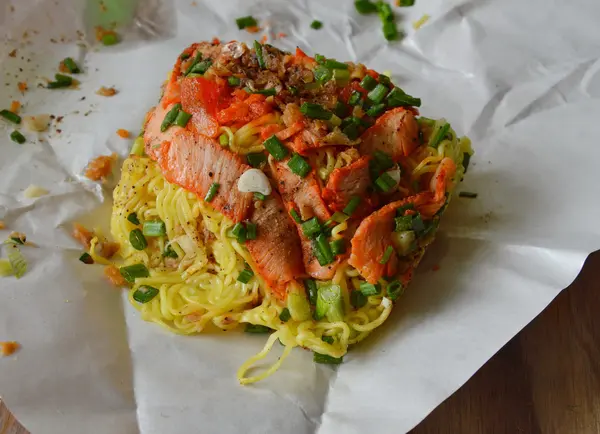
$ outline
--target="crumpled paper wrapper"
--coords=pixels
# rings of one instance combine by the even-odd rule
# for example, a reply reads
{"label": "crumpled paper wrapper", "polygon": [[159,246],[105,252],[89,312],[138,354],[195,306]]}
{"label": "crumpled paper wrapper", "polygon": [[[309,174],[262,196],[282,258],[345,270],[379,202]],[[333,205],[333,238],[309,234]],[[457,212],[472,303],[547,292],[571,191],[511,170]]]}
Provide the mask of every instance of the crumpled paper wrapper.
{"label": "crumpled paper wrapper", "polygon": [[[408,431],[461,385],[575,278],[588,254],[600,246],[598,164],[600,160],[597,127],[600,110],[600,29],[597,25],[600,3],[582,0],[549,4],[546,0],[461,1],[418,0],[413,8],[401,8],[406,38],[400,43],[386,44],[377,17],[357,15],[351,1],[154,1],[124,6],[117,18],[124,41],[113,47],[96,47],[88,35],[99,18],[86,2],[59,0],[15,0],[0,5],[2,83],[0,97],[3,107],[15,99],[24,103],[23,114],[54,114],[48,133],[25,133],[29,141],[21,146],[7,139],[13,127],[2,121],[0,136],[0,218],[12,230],[24,231],[40,248],[23,248],[30,267],[23,279],[5,278],[0,281],[0,340],[16,340],[23,346],[17,354],[0,360],[0,393],[17,418],[33,433],[296,433],[395,433]],[[352,348],[339,369],[314,364],[310,352],[296,349],[277,374],[252,387],[240,387],[234,374],[241,363],[263,346],[265,337],[219,332],[195,337],[178,337],[140,319],[123,294],[104,281],[101,267],[84,265],[77,260],[81,249],[68,233],[73,220],[108,228],[111,190],[81,177],[89,159],[114,152],[125,157],[132,142],[114,134],[121,127],[137,133],[147,109],[157,102],[160,85],[181,50],[192,42],[215,38],[251,41],[262,36],[236,30],[235,17],[255,15],[273,44],[290,51],[297,47],[339,59],[360,61],[379,71],[392,70],[395,83],[424,101],[421,112],[428,117],[447,117],[457,132],[471,136],[476,152],[464,182],[457,189],[480,193],[477,199],[455,198],[447,211],[438,239],[427,254],[412,284],[385,325],[364,343]],[[60,60],[70,55],[85,68],[77,90],[49,90],[36,87],[42,77],[52,78]],[[31,183],[48,189],[48,196],[25,199],[23,192]],[[113,86],[120,92],[110,99],[94,94],[100,86]],[[415,32],[409,24],[426,13],[432,15],[427,24]],[[309,28],[313,18],[325,23],[319,32]],[[16,86],[26,80],[30,90],[21,95]],[[287,37],[273,40],[282,31]]]}

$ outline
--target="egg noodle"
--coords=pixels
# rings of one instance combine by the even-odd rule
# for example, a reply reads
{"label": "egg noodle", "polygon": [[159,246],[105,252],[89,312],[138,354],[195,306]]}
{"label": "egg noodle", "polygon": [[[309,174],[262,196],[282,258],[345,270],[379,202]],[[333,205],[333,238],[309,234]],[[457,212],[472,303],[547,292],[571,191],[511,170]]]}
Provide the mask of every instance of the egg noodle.
{"label": "egg noodle", "polygon": [[[246,268],[256,269],[247,249],[229,234],[234,224],[194,194],[166,181],[156,163],[139,152],[123,161],[121,180],[114,191],[114,203],[111,221],[111,234],[121,246],[120,255],[125,265],[143,264],[149,269],[149,277],[137,278],[129,291],[129,299],[144,320],[155,322],[173,332],[186,335],[199,333],[211,326],[226,330],[236,329],[242,323],[265,326],[273,330],[262,351],[249,359],[239,368],[237,375],[241,384],[249,384],[265,378],[277,370],[294,347],[298,346],[336,358],[344,356],[349,346],[361,341],[389,317],[393,302],[385,296],[387,281],[381,280],[382,290],[379,295],[369,296],[365,305],[357,309],[350,305],[350,293],[364,282],[356,270],[344,261],[330,282],[318,281],[317,285],[337,284],[341,288],[346,313],[342,321],[313,320],[302,284],[290,283],[286,303],[271,296],[257,272],[247,284],[237,280],[239,274]],[[457,165],[456,179],[461,180],[463,153],[471,153],[470,144],[467,138],[459,138],[451,131],[436,149],[422,145],[406,162],[411,179],[415,182],[426,173],[434,172],[442,158],[451,157]],[[277,114],[268,114],[237,129],[222,127],[221,131],[227,138],[229,148],[240,155],[264,150],[259,132],[264,124],[281,123]],[[148,247],[141,251],[133,248],[130,242],[130,232],[138,226],[127,219],[134,212],[141,223],[159,219],[165,223],[166,235],[162,237],[147,237]],[[332,149],[320,150],[316,158],[317,173],[323,181],[333,170],[358,159],[358,153],[353,147],[337,153]],[[249,375],[251,368],[267,355],[278,339],[284,346],[283,353],[275,363],[253,376]],[[133,295],[143,284],[159,289],[159,295],[143,305],[134,300]],[[348,225],[345,221],[332,229],[332,239],[342,238]],[[421,122],[425,141],[434,124]],[[292,316],[286,323],[278,317],[286,306]],[[163,252],[170,247],[178,256],[164,257]],[[90,252],[96,261],[101,261],[92,245]],[[134,147],[140,148],[140,137]]]}

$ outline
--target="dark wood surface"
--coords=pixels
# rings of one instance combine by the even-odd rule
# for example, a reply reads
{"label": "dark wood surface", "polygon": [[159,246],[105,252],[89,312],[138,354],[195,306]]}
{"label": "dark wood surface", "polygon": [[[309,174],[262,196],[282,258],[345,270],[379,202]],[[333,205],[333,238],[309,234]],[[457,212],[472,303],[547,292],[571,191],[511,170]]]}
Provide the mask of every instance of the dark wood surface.
{"label": "dark wood surface", "polygon": [[600,434],[600,252],[596,252],[588,258],[581,273],[572,285],[565,290],[533,321],[508,343],[461,388],[431,413],[411,434],[522,434]]}

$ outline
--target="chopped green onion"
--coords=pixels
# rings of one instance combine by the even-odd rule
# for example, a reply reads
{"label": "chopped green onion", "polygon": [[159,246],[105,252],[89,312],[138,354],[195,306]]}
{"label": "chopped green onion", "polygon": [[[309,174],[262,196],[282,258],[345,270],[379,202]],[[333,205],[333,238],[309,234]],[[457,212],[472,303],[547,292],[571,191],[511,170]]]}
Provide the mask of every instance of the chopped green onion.
{"label": "chopped green onion", "polygon": [[90,254],[86,252],[83,252],[79,258],[79,261],[83,262],[85,264],[94,264],[94,261]]}
{"label": "chopped green onion", "polygon": [[11,140],[19,144],[21,144],[25,143],[26,139],[24,135],[18,131],[16,130],[10,134],[10,136]]}
{"label": "chopped green onion", "polygon": [[221,146],[225,146],[229,145],[229,138],[228,134],[224,133],[219,136],[219,142]]}
{"label": "chopped green onion", "polygon": [[384,171],[390,169],[394,166],[394,162],[391,156],[384,152],[376,149],[373,153],[373,158],[372,162],[376,167],[379,172]]}
{"label": "chopped green onion", "polygon": [[332,117],[332,113],[319,104],[304,102],[300,109],[301,113],[302,113],[308,117],[313,119],[328,120]]}
{"label": "chopped green onion", "polygon": [[334,338],[331,336],[322,336],[321,339],[322,341],[327,343],[329,344],[333,344],[334,342]]}
{"label": "chopped green onion", "polygon": [[407,216],[403,216],[397,217],[395,219],[395,232],[401,232],[408,231],[412,229],[412,222],[413,218],[412,215],[405,215]]}
{"label": "chopped green onion", "polygon": [[372,13],[377,12],[377,5],[369,0],[357,0],[354,2],[356,10],[361,14],[368,14]]}
{"label": "chopped green onion", "polygon": [[250,166],[257,168],[267,161],[267,158],[265,154],[261,152],[257,153],[250,153],[246,155],[247,161]]}
{"label": "chopped green onion", "polygon": [[378,79],[379,83],[386,85],[388,87],[393,87],[391,81],[390,77],[384,72],[385,73],[379,74]]}
{"label": "chopped green onion", "polygon": [[131,222],[131,223],[135,225],[139,225],[140,223],[136,213],[134,211],[127,216],[127,220]]}
{"label": "chopped green onion", "polygon": [[398,6],[403,7],[409,7],[414,5],[415,4],[415,0],[398,0]]}
{"label": "chopped green onion", "polygon": [[288,166],[293,173],[303,178],[309,174],[312,169],[308,162],[304,158],[298,154],[294,153],[291,159],[287,163]]}
{"label": "chopped green onion", "polygon": [[382,1],[378,1],[376,4],[378,13],[382,22],[386,22],[393,21],[394,18],[392,9],[390,5],[391,4],[386,3]]}
{"label": "chopped green onion", "polygon": [[315,68],[313,72],[315,80],[319,82],[320,83],[324,83],[330,80],[333,76],[333,72],[328,68],[320,65]]}
{"label": "chopped green onion", "polygon": [[143,224],[143,235],[153,237],[161,236],[166,235],[166,227],[164,222],[160,220],[155,220],[151,221],[145,221]]}
{"label": "chopped green onion", "polygon": [[204,199],[205,202],[211,202],[217,194],[218,190],[219,190],[220,184],[215,182],[213,182],[210,186],[208,191]]}
{"label": "chopped green onion", "polygon": [[181,109],[181,104],[177,103],[171,109],[165,116],[162,122],[160,127],[161,131],[162,132],[166,131],[175,121],[179,112]]}
{"label": "chopped green onion", "polygon": [[324,65],[326,60],[327,60],[325,56],[322,55],[317,53],[316,55],[315,53],[315,58],[316,62],[322,65]]}
{"label": "chopped green onion", "polygon": [[413,210],[414,208],[414,204],[412,203],[407,203],[403,205],[396,209],[396,215],[399,216],[399,217],[404,215],[407,210]]}
{"label": "chopped green onion", "polygon": [[48,89],[54,89],[65,88],[71,86],[72,83],[70,83],[63,81],[56,81],[52,82],[49,82],[46,87]]}
{"label": "chopped green onion", "polygon": [[428,145],[433,148],[437,148],[442,141],[444,139],[450,128],[450,124],[444,120],[438,120],[435,124],[434,131],[431,137]]}
{"label": "chopped green onion", "polygon": [[353,91],[348,101],[349,104],[355,106],[359,104],[361,100],[362,96],[360,92],[356,91]]}
{"label": "chopped green onion", "polygon": [[274,135],[273,135],[263,143],[265,148],[276,160],[280,161],[284,159],[288,154],[288,150],[278,138]]}
{"label": "chopped green onion", "polygon": [[143,137],[137,137],[134,141],[130,151],[130,154],[139,156],[143,156],[145,152],[145,145]]}
{"label": "chopped green onion", "polygon": [[292,208],[289,213],[291,213],[290,214],[296,223],[301,224],[302,222],[302,220],[300,216],[296,210]]}
{"label": "chopped green onion", "polygon": [[177,253],[173,248],[171,244],[169,244],[165,249],[162,255],[163,257],[174,258],[178,258],[178,254]]}
{"label": "chopped green onion", "polygon": [[360,86],[364,89],[368,91],[372,90],[376,87],[378,83],[377,83],[376,79],[369,75],[365,75],[365,76],[360,83]]}
{"label": "chopped green onion", "polygon": [[464,173],[467,173],[468,168],[470,163],[471,155],[468,153],[463,153],[463,162],[462,162],[464,169]]}
{"label": "chopped green onion", "polygon": [[311,23],[310,27],[316,30],[321,29],[323,25],[321,21],[315,20]]}
{"label": "chopped green onion", "polygon": [[408,106],[414,106],[419,107],[421,104],[421,100],[407,94],[401,89],[395,86],[386,97],[387,103],[389,107]]}
{"label": "chopped green onion", "polygon": [[305,287],[309,301],[310,305],[316,305],[318,294],[318,288],[314,279],[305,279],[303,283]]}
{"label": "chopped green onion", "polygon": [[27,263],[19,248],[14,244],[10,249],[8,256],[8,260],[10,264],[16,278],[18,279],[24,275],[27,270]]}
{"label": "chopped green onion", "polygon": [[263,325],[253,324],[248,323],[245,328],[245,332],[248,333],[263,334],[272,332],[273,330],[268,327]]}
{"label": "chopped green onion", "polygon": [[133,264],[133,265],[122,267],[119,270],[122,276],[130,283],[134,283],[136,278],[140,278],[149,277],[149,272],[147,268],[144,264]]}
{"label": "chopped green onion", "polygon": [[247,232],[245,226],[241,223],[236,223],[232,229],[231,234],[236,238],[238,242],[242,244],[245,243],[246,239]]}
{"label": "chopped green onion", "polygon": [[314,217],[310,219],[301,224],[302,230],[305,236],[309,238],[314,238],[315,236],[321,232],[321,226],[319,222],[317,217]]}
{"label": "chopped green onion", "polygon": [[246,284],[249,282],[254,275],[253,271],[250,269],[246,268],[240,272],[238,276],[237,281]]}
{"label": "chopped green onion", "polygon": [[398,40],[400,36],[400,32],[398,30],[396,26],[396,23],[392,21],[388,21],[383,24],[383,33],[386,40],[391,41]]}
{"label": "chopped green onion", "polygon": [[344,239],[338,239],[336,240],[335,240],[330,243],[330,247],[333,255],[336,256],[340,254],[342,254],[346,252],[346,244]]}
{"label": "chopped green onion", "polygon": [[417,232],[417,233],[421,232],[426,229],[425,223],[424,223],[420,214],[413,215],[412,226],[413,231]]}
{"label": "chopped green onion", "polygon": [[255,94],[259,94],[267,96],[274,96],[278,93],[277,92],[275,88],[270,88],[253,90],[246,88],[245,90],[249,93]]}
{"label": "chopped green onion", "polygon": [[477,193],[465,191],[461,191],[460,193],[459,191],[459,197],[470,198],[475,198],[479,195]]}
{"label": "chopped green onion", "polygon": [[381,191],[386,192],[390,192],[396,185],[396,181],[386,172],[384,172],[376,179],[375,183],[376,185]]}
{"label": "chopped green onion", "polygon": [[338,127],[341,125],[342,121],[337,115],[333,114],[328,122],[328,123],[331,129],[332,128]]}
{"label": "chopped green onion", "polygon": [[180,55],[180,59],[183,61],[189,59],[187,58],[191,57],[191,54],[189,53],[185,53],[185,52]]}
{"label": "chopped green onion", "polygon": [[384,254],[380,260],[379,263],[383,265],[387,264],[391,257],[394,252],[394,248],[390,245],[389,244],[384,253]]}
{"label": "chopped green onion", "polygon": [[2,109],[4,110],[0,110],[0,116],[11,122],[16,124],[20,124],[21,122],[21,117],[15,113],[10,111],[11,110]]}
{"label": "chopped green onion", "polygon": [[343,210],[343,213],[349,216],[351,216],[357,208],[361,201],[361,198],[358,196],[353,196],[350,200],[349,202]]}
{"label": "chopped green onion", "polygon": [[130,232],[129,237],[130,242],[133,248],[140,251],[145,249],[148,245],[147,241],[142,231],[138,228],[136,228]]}
{"label": "chopped green onion", "polygon": [[288,308],[287,307],[283,309],[279,316],[279,318],[282,322],[286,322],[290,320],[288,319],[291,319],[291,314]]}
{"label": "chopped green onion", "polygon": [[385,104],[381,103],[382,104],[378,104],[374,105],[367,110],[366,113],[368,116],[375,117],[381,114],[385,110],[386,106]]}
{"label": "chopped green onion", "polygon": [[103,45],[107,46],[111,46],[117,44],[119,41],[118,36],[114,33],[106,33],[102,35],[101,41]]}
{"label": "chopped green onion", "polygon": [[359,287],[360,293],[361,291],[363,295],[368,296],[376,295],[380,293],[381,292],[381,288],[379,284],[373,284],[366,282],[362,282]]}
{"label": "chopped green onion", "polygon": [[228,79],[228,84],[233,87],[236,87],[240,85],[241,83],[241,82],[240,78],[234,76],[230,76]]}
{"label": "chopped green onion", "polygon": [[362,292],[357,290],[353,290],[350,294],[350,301],[352,306],[356,308],[360,308],[367,304],[367,300],[368,302],[367,296],[365,296]]}
{"label": "chopped green onion", "polygon": [[343,86],[350,78],[350,74],[349,70],[345,69],[333,69],[333,77],[336,82],[339,86]]}
{"label": "chopped green onion", "polygon": [[400,281],[396,280],[394,280],[388,284],[386,292],[387,292],[387,297],[393,301],[397,299],[404,291],[404,286]]}
{"label": "chopped green onion", "polygon": [[159,293],[159,289],[148,285],[141,285],[133,294],[133,299],[139,303],[144,304],[149,302],[156,297]]}
{"label": "chopped green onion", "polygon": [[185,127],[192,116],[190,113],[184,112],[183,110],[178,113],[178,114],[174,122],[176,126]]}
{"label": "chopped green onion", "polygon": [[294,96],[298,94],[298,88],[294,86],[290,86],[288,89],[289,93]]}
{"label": "chopped green onion", "polygon": [[12,267],[9,261],[7,260],[0,259],[0,277],[5,277],[10,276],[14,274]]}
{"label": "chopped green onion", "polygon": [[355,124],[350,124],[342,129],[343,134],[344,134],[351,140],[356,140],[359,136],[360,135],[359,126]]}
{"label": "chopped green onion", "polygon": [[212,64],[212,60],[210,59],[205,59],[194,64],[190,70],[188,74],[193,74],[204,75],[209,68],[210,68]]}
{"label": "chopped green onion", "polygon": [[381,103],[384,99],[388,92],[388,88],[385,85],[381,84],[377,84],[375,88],[369,92],[367,96],[369,100],[376,104],[377,104]]}
{"label": "chopped green onion", "polygon": [[192,71],[192,70],[196,65],[197,63],[201,61],[202,57],[202,54],[199,50],[196,54],[196,55],[189,64],[185,72],[184,71],[184,76],[188,76]]}
{"label": "chopped green onion", "polygon": [[266,64],[265,60],[263,56],[263,48],[261,44],[257,41],[255,39],[254,43],[254,47],[256,54],[257,60],[260,68],[262,69],[266,69]]}
{"label": "chopped green onion", "polygon": [[257,225],[253,223],[247,221],[246,226],[246,239],[249,240],[253,240],[257,238]]}
{"label": "chopped green onion", "polygon": [[314,352],[313,360],[315,363],[324,364],[339,364],[343,363],[343,357],[336,358],[325,354],[321,354],[316,352]]}
{"label": "chopped green onion", "polygon": [[318,290],[315,313],[315,318],[319,320],[325,317],[330,322],[342,321],[344,316],[344,304],[342,296],[342,290],[340,286],[336,284],[321,285]]}
{"label": "chopped green onion", "polygon": [[324,64],[327,68],[341,70],[348,70],[349,68],[348,64],[340,62],[334,59],[327,59]]}
{"label": "chopped green onion", "polygon": [[68,57],[63,60],[63,64],[70,72],[71,73],[76,74],[81,72],[78,66],[72,58]]}
{"label": "chopped green onion", "polygon": [[349,107],[343,102],[338,100],[334,109],[334,114],[341,118],[344,118],[350,114],[350,107]]}
{"label": "chopped green onion", "polygon": [[254,192],[254,198],[258,200],[262,201],[266,200],[267,196],[259,192]]}
{"label": "chopped green onion", "polygon": [[349,216],[344,213],[340,212],[336,212],[332,215],[331,220],[338,223],[342,223],[347,220],[348,220]]}
{"label": "chopped green onion", "polygon": [[318,261],[321,266],[327,265],[333,262],[335,258],[331,250],[326,234],[320,233],[313,242],[313,252]]}
{"label": "chopped green onion", "polygon": [[56,73],[55,75],[55,79],[57,82],[61,82],[68,83],[68,85],[71,85],[73,81],[72,77],[62,74]]}
{"label": "chopped green onion", "polygon": [[250,16],[244,16],[246,17],[241,17],[236,19],[236,23],[237,25],[239,30],[241,30],[250,27],[254,27],[258,25],[257,21],[254,17]]}

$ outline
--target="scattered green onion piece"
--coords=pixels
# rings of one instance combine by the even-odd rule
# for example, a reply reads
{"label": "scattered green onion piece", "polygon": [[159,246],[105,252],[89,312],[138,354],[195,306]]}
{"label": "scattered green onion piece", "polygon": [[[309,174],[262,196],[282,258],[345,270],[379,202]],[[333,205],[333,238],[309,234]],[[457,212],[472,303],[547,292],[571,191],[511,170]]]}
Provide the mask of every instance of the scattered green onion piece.
{"label": "scattered green onion piece", "polygon": [[67,85],[71,85],[73,81],[72,77],[62,74],[57,73],[56,72],[55,77],[56,82],[67,83],[69,84]]}
{"label": "scattered green onion piece", "polygon": [[288,155],[289,151],[277,137],[273,135],[263,143],[265,148],[276,160],[280,161],[284,159]]}
{"label": "scattered green onion piece", "polygon": [[177,253],[173,248],[171,244],[169,244],[165,249],[162,255],[163,257],[174,258],[178,258],[178,254]]}
{"label": "scattered green onion piece", "polygon": [[185,127],[192,116],[191,114],[181,110],[177,115],[177,116],[174,122],[176,126]]}
{"label": "scattered green onion piece", "polygon": [[383,24],[383,33],[386,40],[390,41],[394,41],[399,39],[400,37],[400,33],[396,27],[396,23],[392,21],[388,21]]}
{"label": "scattered green onion piece", "polygon": [[144,264],[133,264],[133,265],[122,267],[119,270],[122,276],[130,283],[134,283],[136,278],[140,278],[149,277],[149,272],[147,268]]}
{"label": "scattered green onion piece", "polygon": [[85,264],[94,264],[94,261],[90,254],[86,252],[83,252],[79,258],[79,261],[83,262]]}
{"label": "scattered green onion piece", "polygon": [[394,248],[390,245],[389,244],[384,253],[384,254],[380,260],[379,263],[383,265],[387,264],[391,257],[394,252]]}
{"label": "scattered green onion piece", "polygon": [[384,192],[388,192],[392,190],[395,186],[396,185],[396,181],[386,172],[384,172],[376,179],[375,183],[378,188],[382,191]]}
{"label": "scattered green onion piece", "polygon": [[369,75],[365,75],[365,76],[360,83],[360,86],[364,89],[368,91],[372,90],[376,87],[378,83],[377,82],[373,77]]}
{"label": "scattered green onion piece", "polygon": [[228,134],[224,133],[219,136],[219,142],[221,146],[228,146],[229,144],[229,138]]}
{"label": "scattered green onion piece", "polygon": [[394,166],[394,162],[391,156],[385,152],[378,150],[374,150],[373,155],[374,159],[380,171],[384,171],[390,169]]}
{"label": "scattered green onion piece", "polygon": [[362,97],[361,93],[357,91],[353,91],[348,101],[349,104],[354,106],[358,105],[361,101]]}
{"label": "scattered green onion piece", "polygon": [[302,113],[308,117],[313,119],[328,120],[332,117],[332,113],[328,111],[322,106],[320,104],[310,103],[304,102],[300,109],[301,113]]}
{"label": "scattered green onion piece", "polygon": [[334,69],[333,72],[333,77],[336,82],[337,85],[341,87],[345,85],[350,79],[350,73],[348,70],[340,69]]}
{"label": "scattered green onion piece", "polygon": [[356,140],[359,136],[360,135],[359,126],[355,124],[350,124],[342,129],[342,133],[346,135],[350,140]]}
{"label": "scattered green onion piece", "polygon": [[333,76],[333,72],[328,68],[320,65],[315,68],[313,72],[315,80],[316,80],[320,83],[325,83],[330,80]]}
{"label": "scattered green onion piece", "polygon": [[14,274],[12,267],[9,261],[7,260],[0,259],[0,277],[6,277],[10,276]]}
{"label": "scattered green onion piece", "polygon": [[267,96],[273,96],[277,95],[277,92],[275,88],[268,88],[264,89],[255,90],[251,93],[258,94],[259,94]]}
{"label": "scattered green onion piece", "polygon": [[380,74],[379,73],[378,79],[379,83],[386,85],[388,87],[392,87],[392,85],[390,77],[384,73]]}
{"label": "scattered green onion piece", "polygon": [[130,232],[129,237],[130,242],[133,248],[139,251],[144,250],[148,245],[147,241],[142,231],[138,228],[136,228]]}
{"label": "scattered green onion piece", "polygon": [[153,237],[162,236],[166,235],[166,227],[164,222],[160,220],[155,220],[151,221],[145,221],[143,224],[143,235]]}
{"label": "scattered green onion piece", "polygon": [[301,224],[302,222],[302,220],[300,216],[296,210],[292,208],[290,211],[290,214],[296,223]]}
{"label": "scattered green onion piece", "polygon": [[364,295],[366,296],[370,296],[379,294],[381,292],[381,288],[379,284],[373,284],[366,282],[362,282],[359,287],[360,292]]}
{"label": "scattered green onion piece", "polygon": [[415,4],[415,0],[398,0],[398,6],[401,7],[409,7],[414,5]]}
{"label": "scattered green onion piece", "polygon": [[343,102],[338,100],[334,109],[334,114],[341,118],[343,118],[347,117],[350,113],[351,112],[350,107]]}
{"label": "scattered green onion piece", "polygon": [[389,107],[408,106],[414,106],[419,107],[421,104],[421,99],[413,97],[407,94],[401,89],[395,86],[389,93],[386,98]]}
{"label": "scattered green onion piece", "polygon": [[412,222],[413,218],[410,214],[405,216],[395,217],[395,232],[401,232],[408,231],[412,229]]}
{"label": "scattered green onion piece", "polygon": [[290,320],[288,319],[291,319],[291,314],[288,308],[287,307],[283,309],[279,316],[279,318],[282,322],[286,322]]}
{"label": "scattered green onion piece", "polygon": [[315,363],[324,364],[342,364],[343,362],[343,357],[336,358],[325,354],[321,354],[316,352],[314,352],[313,360]]}
{"label": "scattered green onion piece", "polygon": [[127,216],[127,220],[133,224],[135,225],[139,225],[140,223],[136,213],[134,211]]}
{"label": "scattered green onion piece", "polygon": [[368,14],[372,13],[377,12],[377,8],[376,4],[368,0],[357,0],[354,2],[356,10],[361,14]]}
{"label": "scattered green onion piece", "polygon": [[358,196],[353,196],[350,200],[349,202],[343,210],[343,213],[349,216],[351,216],[357,208],[361,201],[361,198]]}
{"label": "scattered green onion piece", "polygon": [[315,313],[315,319],[319,320],[325,317],[330,322],[342,321],[344,316],[344,304],[342,296],[342,290],[340,286],[336,284],[329,284],[327,285],[321,285],[318,290]]}
{"label": "scattered green onion piece", "polygon": [[267,196],[259,192],[254,192],[254,198],[258,200],[262,201],[266,200]]}
{"label": "scattered green onion piece", "polygon": [[386,105],[382,103],[381,104],[377,104],[370,107],[366,112],[367,116],[375,117],[379,115],[385,111]]}
{"label": "scattered green onion piece", "polygon": [[181,104],[177,103],[171,109],[165,116],[162,122],[160,127],[161,131],[162,132],[166,131],[173,123],[176,119],[178,114],[181,109]]}
{"label": "scattered green onion piece", "polygon": [[333,262],[335,258],[331,250],[329,243],[325,234],[321,233],[316,238],[313,243],[313,252],[318,261],[321,266],[325,266]]}
{"label": "scattered green onion piece", "polygon": [[253,240],[257,238],[257,225],[253,223],[247,221],[246,226],[246,239],[249,240]]}
{"label": "scattered green onion piece", "polygon": [[241,17],[236,19],[236,23],[237,25],[239,30],[241,30],[250,27],[254,27],[258,25],[257,21],[254,17],[250,16],[244,16],[246,17]]}
{"label": "scattered green onion piece", "polygon": [[145,145],[143,137],[137,137],[134,141],[134,142],[131,148],[130,153],[131,155],[142,156],[144,155],[145,151]]}
{"label": "scattered green onion piece", "polygon": [[400,281],[396,280],[394,280],[388,284],[386,292],[387,292],[387,297],[393,301],[397,299],[404,291],[404,286]]}
{"label": "scattered green onion piece", "polygon": [[333,255],[336,256],[340,254],[342,254],[346,252],[346,244],[344,239],[338,239],[336,240],[335,240],[330,243],[330,247]]}
{"label": "scattered green onion piece", "polygon": [[317,217],[314,217],[306,221],[301,224],[302,230],[305,236],[309,238],[313,238],[318,234],[321,232],[321,226],[319,222]]}
{"label": "scattered green onion piece", "polygon": [[212,60],[210,59],[205,59],[194,64],[188,74],[193,74],[204,75],[209,68],[210,68],[212,64]]}
{"label": "scattered green onion piece", "polygon": [[248,324],[250,323],[246,324],[245,331],[246,333],[263,334],[272,332],[273,330],[266,326],[262,325],[254,324]]}
{"label": "scattered green onion piece", "polygon": [[24,135],[18,131],[16,130],[10,134],[10,136],[11,140],[19,144],[21,144],[25,143],[26,139]]}
{"label": "scattered green onion piece", "polygon": [[265,60],[263,56],[263,48],[261,44],[257,41],[255,39],[254,43],[254,47],[256,54],[257,60],[260,68],[262,69],[266,69],[266,64]]}
{"label": "scattered green onion piece", "polygon": [[333,69],[344,70],[348,70],[349,68],[348,64],[340,62],[334,59],[329,59],[325,60],[324,65],[328,68]]}
{"label": "scattered green onion piece", "polygon": [[349,216],[344,213],[340,212],[336,212],[332,215],[331,220],[338,223],[342,223],[347,220],[348,220]]}
{"label": "scattered green onion piece", "polygon": [[342,121],[337,115],[333,114],[329,120],[328,123],[331,129],[332,128],[338,127],[341,125]]}
{"label": "scattered green onion piece", "polygon": [[81,71],[78,66],[72,58],[68,57],[63,60],[64,67],[65,66],[70,72],[71,73],[76,74],[81,72]]}
{"label": "scattered green onion piece", "polygon": [[119,41],[118,36],[114,33],[107,33],[103,35],[102,36],[101,41],[103,45],[107,46],[111,46],[117,44]]}
{"label": "scattered green onion piece", "polygon": [[463,153],[463,162],[462,162],[464,169],[464,173],[467,173],[468,168],[470,163],[471,155],[468,153]]}
{"label": "scattered green onion piece", "polygon": [[56,81],[52,82],[49,82],[46,87],[48,89],[54,89],[65,88],[71,86],[72,83],[71,83],[64,81]]}
{"label": "scattered green onion piece", "polygon": [[413,210],[414,208],[414,204],[412,203],[407,203],[403,205],[396,209],[396,214],[398,217],[403,216],[407,210]]}
{"label": "scattered green onion piece", "polygon": [[329,344],[333,344],[334,342],[334,338],[331,336],[322,336],[321,339],[324,342]]}
{"label": "scattered green onion piece", "polygon": [[141,285],[133,294],[133,299],[139,303],[144,304],[149,302],[156,297],[159,293],[159,289],[148,285]]}
{"label": "scattered green onion piece", "polygon": [[378,104],[382,102],[387,94],[388,93],[388,89],[385,85],[381,84],[377,84],[375,88],[370,91],[367,96],[369,100],[373,102],[374,104]]}
{"label": "scattered green onion piece", "polygon": [[420,214],[417,214],[413,216],[412,223],[412,229],[417,233],[424,231],[426,228],[425,224]]}
{"label": "scattered green onion piece", "polygon": [[191,54],[189,53],[185,53],[185,52],[180,55],[180,59],[183,61],[186,60],[191,57]]}
{"label": "scattered green onion piece", "polygon": [[246,234],[247,234],[245,226],[241,223],[236,223],[232,229],[231,234],[236,238],[238,242],[242,244],[245,243],[246,239]]}
{"label": "scattered green onion piece", "polygon": [[209,188],[209,189],[204,199],[205,202],[210,202],[213,200],[217,193],[219,189],[220,185],[219,183],[213,182]]}
{"label": "scattered green onion piece", "polygon": [[202,57],[202,54],[199,50],[196,55],[189,64],[184,74],[184,76],[188,76],[197,63],[201,61]]}
{"label": "scattered green onion piece", "polygon": [[321,29],[323,25],[321,21],[316,20],[312,21],[312,22],[310,26],[311,28],[316,30]]}
{"label": "scattered green onion piece", "polygon": [[304,158],[298,154],[294,153],[291,159],[287,163],[288,166],[293,173],[303,178],[309,174],[312,169],[308,162]]}
{"label": "scattered green onion piece", "polygon": [[9,121],[16,124],[20,124],[21,122],[21,117],[15,113],[9,110],[3,109],[4,110],[0,110],[0,116]]}
{"label": "scattered green onion piece", "polygon": [[240,85],[241,83],[241,82],[240,78],[234,76],[230,76],[228,79],[228,84],[233,87],[236,87]]}
{"label": "scattered green onion piece", "polygon": [[249,282],[254,275],[253,271],[250,269],[246,268],[240,272],[238,276],[237,281],[246,284]]}
{"label": "scattered green onion piece", "polygon": [[356,308],[360,308],[367,304],[367,300],[368,302],[367,296],[365,296],[362,292],[357,290],[353,290],[350,294],[350,301],[352,306]]}
{"label": "scattered green onion piece", "polygon": [[433,148],[437,148],[442,141],[444,139],[450,128],[450,124],[444,120],[440,120],[435,123],[434,131],[428,145]]}
{"label": "scattered green onion piece", "polygon": [[327,60],[325,56],[322,55],[317,53],[316,55],[315,53],[315,59],[318,64],[324,65],[326,60]]}
{"label": "scattered green onion piece", "polygon": [[16,278],[18,279],[24,275],[27,270],[27,263],[19,248],[15,245],[12,245],[8,254],[8,260],[10,264]]}
{"label": "scattered green onion piece", "polygon": [[460,193],[459,191],[459,197],[468,198],[475,198],[479,195],[477,193],[465,191],[461,191]]}
{"label": "scattered green onion piece", "polygon": [[257,168],[267,161],[267,158],[265,154],[261,152],[257,153],[250,153],[246,155],[247,161],[249,165],[255,168]]}
{"label": "scattered green onion piece", "polygon": [[378,1],[376,4],[378,13],[382,21],[382,22],[386,22],[393,21],[394,19],[393,12],[391,7],[390,4],[386,3],[383,1]]}
{"label": "scattered green onion piece", "polygon": [[294,86],[290,86],[288,89],[289,93],[294,96],[298,94],[298,88]]}
{"label": "scattered green onion piece", "polygon": [[305,287],[309,301],[310,305],[316,305],[318,294],[318,288],[314,279],[305,279],[303,283]]}

